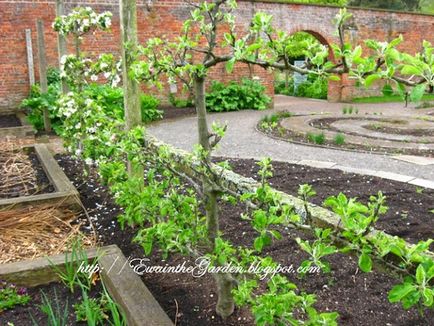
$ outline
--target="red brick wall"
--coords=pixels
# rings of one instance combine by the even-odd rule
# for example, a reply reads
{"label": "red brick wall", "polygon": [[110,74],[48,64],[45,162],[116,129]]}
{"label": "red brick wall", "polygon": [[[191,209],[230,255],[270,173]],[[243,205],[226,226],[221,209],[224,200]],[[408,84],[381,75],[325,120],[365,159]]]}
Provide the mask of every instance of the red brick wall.
{"label": "red brick wall", "polygon": [[[25,29],[32,29],[32,36],[36,81],[38,77],[36,37],[36,19],[41,18],[45,21],[45,35],[49,65],[57,65],[56,35],[51,29],[51,23],[54,18],[54,1],[32,0],[15,1],[7,0],[0,0],[0,110],[15,108],[28,93],[29,88],[25,36]],[[406,51],[414,52],[420,49],[422,40],[426,39],[434,43],[434,16],[368,10],[354,9],[354,24],[358,30],[351,33],[351,41],[357,43],[367,38],[374,38],[382,40],[389,40],[399,34],[403,34],[406,40],[402,46]],[[296,4],[282,4],[270,2],[262,2],[240,1],[236,14],[240,28],[245,28],[255,11],[264,11],[273,15],[277,26],[290,32],[308,31],[321,36],[324,42],[335,42],[334,29],[330,22],[337,12],[338,8],[323,6],[311,6]],[[182,23],[188,16],[189,10],[183,0],[157,0],[147,6],[148,1],[138,1],[138,16],[139,38],[141,42],[152,36],[176,36]],[[117,52],[119,48],[119,26],[118,1],[110,0],[73,0],[65,2],[67,12],[77,5],[94,7],[97,11],[110,10],[114,15],[112,33],[98,33],[85,39],[84,48],[88,53],[97,54],[104,52]],[[242,76],[249,76],[249,70],[245,65],[237,66],[233,73],[226,74],[223,65],[217,67],[212,71],[210,79],[226,81],[238,79]],[[273,76],[259,67],[254,67],[253,74],[260,77],[266,85],[269,95],[273,92]],[[334,96],[339,99],[342,85],[336,85]],[[352,88],[349,92],[353,94],[361,91]]]}

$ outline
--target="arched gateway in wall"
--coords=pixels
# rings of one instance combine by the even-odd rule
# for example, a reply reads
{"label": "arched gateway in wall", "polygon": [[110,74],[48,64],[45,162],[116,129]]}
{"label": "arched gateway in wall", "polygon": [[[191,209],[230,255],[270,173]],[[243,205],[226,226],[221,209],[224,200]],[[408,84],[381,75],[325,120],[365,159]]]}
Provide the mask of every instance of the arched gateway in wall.
{"label": "arched gateway in wall", "polygon": [[[0,0],[0,111],[16,108],[29,91],[25,29],[31,29],[32,34],[34,59],[37,63],[36,38],[36,19],[40,18],[44,20],[48,60],[50,65],[55,66],[57,62],[56,34],[51,30],[51,23],[55,16],[55,0]],[[358,43],[366,39],[390,40],[402,33],[405,40],[401,47],[407,52],[416,52],[421,48],[422,40],[427,40],[434,43],[434,16],[421,14],[350,8],[354,16],[348,35],[351,42]],[[275,24],[291,33],[305,31],[312,34],[325,44],[337,42],[332,21],[339,8],[328,6],[279,3],[273,0],[247,1],[239,0],[236,13],[238,25],[247,27],[254,12],[262,11],[273,15]],[[164,35],[171,36],[177,35],[183,21],[188,17],[189,9],[183,0],[147,0],[138,2],[138,18],[139,38],[141,42],[152,36]],[[87,52],[96,54],[104,52],[117,52],[119,48],[119,20],[117,0],[65,0],[65,6],[67,11],[76,6],[90,6],[100,11],[109,9],[114,15],[112,34],[97,33],[93,39],[85,42],[84,47]],[[342,82],[331,83],[329,90],[329,100],[345,100],[363,91],[355,88],[344,77]],[[238,66],[231,75],[226,74],[223,65],[212,72],[215,79],[226,81],[246,76],[253,72],[246,67]],[[273,76],[255,66],[253,73],[259,76],[266,85],[269,93],[273,93]],[[38,72],[35,68],[36,79]]]}

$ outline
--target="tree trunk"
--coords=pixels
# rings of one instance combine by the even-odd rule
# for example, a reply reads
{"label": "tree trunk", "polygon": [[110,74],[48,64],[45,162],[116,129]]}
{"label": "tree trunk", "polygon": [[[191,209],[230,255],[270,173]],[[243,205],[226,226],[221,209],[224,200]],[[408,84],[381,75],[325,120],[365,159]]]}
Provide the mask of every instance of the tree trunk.
{"label": "tree trunk", "polygon": [[[141,110],[140,105],[139,90],[139,86],[138,82],[129,77],[129,73],[131,65],[134,60],[138,42],[137,33],[137,19],[136,0],[120,0],[119,3],[121,38],[122,70],[124,94],[125,123],[127,132],[137,126],[142,124]],[[131,177],[143,178],[144,173],[143,168],[140,164],[133,164],[128,161],[128,172]]]}
{"label": "tree trunk", "polygon": [[[209,136],[210,134],[208,129],[206,113],[205,92],[205,81],[203,77],[195,76],[194,80],[196,109],[198,120],[198,131],[199,143],[207,153],[206,160],[210,162],[211,154],[211,150]],[[210,250],[214,250],[215,240],[218,235],[219,228],[218,205],[218,199],[219,193],[205,178],[202,180],[203,184],[203,190],[205,198],[205,206],[207,223],[208,239],[210,246]],[[216,282],[218,299],[216,311],[222,318],[226,318],[232,314],[235,306],[232,294],[231,292],[234,284],[233,279],[230,274],[214,274],[214,278]]]}

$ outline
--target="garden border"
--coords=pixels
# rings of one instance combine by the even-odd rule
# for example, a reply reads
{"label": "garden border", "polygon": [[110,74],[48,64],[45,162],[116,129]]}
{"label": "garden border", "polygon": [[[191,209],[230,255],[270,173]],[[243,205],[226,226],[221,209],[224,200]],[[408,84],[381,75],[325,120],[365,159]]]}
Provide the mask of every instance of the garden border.
{"label": "garden border", "polygon": [[[20,120],[21,124],[21,126],[11,127],[0,128],[0,137],[13,136],[18,137],[22,137],[35,136],[35,131],[32,125],[28,123],[26,115],[23,112],[19,111],[17,112],[10,112],[9,114],[14,114],[15,114],[18,119]],[[6,115],[7,115],[8,113],[6,111]],[[5,115],[5,114],[2,113],[2,115]]]}
{"label": "garden border", "polygon": [[[201,161],[194,161],[187,165],[185,162],[186,157],[192,157],[186,151],[172,146],[146,133],[145,142],[150,151],[158,153],[161,146],[165,146],[167,149],[166,153],[175,163],[177,167],[188,176],[193,177],[197,177],[194,167],[200,167]],[[219,175],[222,185],[227,188],[240,194],[256,192],[256,189],[261,186],[257,181],[252,178],[242,176],[232,171],[223,168],[215,164],[211,165],[218,176]],[[325,208],[311,203],[307,203],[307,208],[312,219],[312,225],[324,228],[332,228],[336,230],[344,230],[340,222],[340,217],[335,213]],[[296,197],[275,189],[271,187],[271,191],[278,196],[280,196],[280,203],[292,206],[296,212],[302,215],[305,211],[305,205],[304,201]],[[367,241],[374,239],[379,230],[373,228],[366,236]],[[427,250],[426,255],[434,260],[434,253]],[[416,245],[405,242],[408,249]],[[392,252],[392,259],[399,259]],[[385,233],[387,237],[392,238],[394,236]]]}
{"label": "garden border", "polygon": [[45,144],[36,144],[24,147],[20,150],[24,150],[28,148],[34,148],[35,153],[47,177],[55,190],[53,193],[40,194],[28,196],[24,196],[13,198],[0,199],[0,209],[21,207],[29,205],[50,203],[48,204],[55,204],[65,206],[74,206],[81,207],[78,192],[74,186],[57,163]]}
{"label": "garden border", "polygon": [[[132,269],[128,267],[128,261],[119,248],[115,245],[104,246],[104,247],[87,249],[86,253],[89,260],[99,257],[98,264],[101,269],[101,276],[108,291],[115,301],[122,309],[125,314],[129,326],[139,326],[143,325],[152,326],[171,326],[173,323],[140,278]],[[48,257],[50,261],[46,258],[40,258],[16,262],[0,265],[0,279],[13,283],[20,286],[32,287],[49,283],[60,280],[53,269],[52,264],[61,269],[65,262],[65,253]]]}

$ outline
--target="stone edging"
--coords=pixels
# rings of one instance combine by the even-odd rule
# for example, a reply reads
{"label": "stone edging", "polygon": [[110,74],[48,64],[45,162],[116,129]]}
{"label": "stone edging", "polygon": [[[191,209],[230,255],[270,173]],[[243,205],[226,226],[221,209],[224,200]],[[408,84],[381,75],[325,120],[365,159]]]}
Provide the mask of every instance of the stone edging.
{"label": "stone edging", "polygon": [[[200,168],[201,161],[186,161],[186,157],[191,157],[191,154],[183,150],[167,144],[148,134],[146,134],[145,139],[146,145],[150,151],[158,152],[161,147],[166,147],[165,153],[175,164],[175,168],[191,177],[198,177],[197,173],[195,168]],[[220,177],[220,181],[223,186],[239,194],[255,192],[260,184],[252,178],[242,176],[232,171],[223,168],[214,164],[212,166],[215,171]],[[312,224],[320,227],[327,228],[327,227],[339,230],[342,230],[342,226],[340,223],[340,217],[335,213],[322,207],[308,202],[307,207],[310,213],[312,220]],[[295,211],[303,214],[305,211],[305,204],[301,199],[281,191],[271,188],[271,192],[275,194],[281,204],[294,207]],[[365,236],[369,240],[374,238],[379,231],[374,229]],[[426,255],[434,260],[434,253],[428,251]],[[415,245],[406,242],[407,249]],[[390,234],[384,234],[388,238],[394,238]],[[325,162],[325,163],[334,165],[334,163]],[[416,180],[414,184],[419,184]]]}
{"label": "stone edging", "polygon": [[[173,323],[147,288],[140,278],[128,265],[128,261],[125,257],[120,249],[115,245],[105,246],[105,247],[86,250],[87,256],[90,260],[98,257],[98,265],[101,270],[101,276],[107,289],[114,300],[123,310],[127,319],[129,326],[140,326],[144,325],[153,326],[172,326]],[[46,284],[59,280],[51,265],[52,264],[61,268],[65,262],[65,255],[62,254],[48,257],[52,263],[46,258],[40,258],[11,263],[0,265],[0,279],[22,286],[33,287],[39,285]]]}
{"label": "stone edging", "polygon": [[55,189],[55,192],[51,193],[33,195],[29,196],[24,196],[13,198],[0,199],[0,209],[11,207],[21,207],[29,205],[48,203],[59,204],[66,206],[74,205],[80,206],[79,201],[78,193],[76,189],[55,160],[45,144],[35,144],[24,148],[33,148],[48,179]]}

